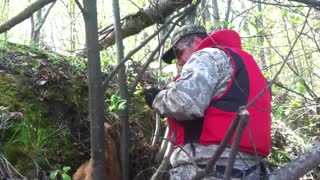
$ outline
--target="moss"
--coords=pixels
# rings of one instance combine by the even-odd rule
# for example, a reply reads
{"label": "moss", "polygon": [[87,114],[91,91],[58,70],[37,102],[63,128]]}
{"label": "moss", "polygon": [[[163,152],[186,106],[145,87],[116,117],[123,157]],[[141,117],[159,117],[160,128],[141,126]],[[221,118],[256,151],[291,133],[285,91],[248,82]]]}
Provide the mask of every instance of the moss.
{"label": "moss", "polygon": [[20,84],[18,88],[17,89],[17,97],[19,101],[35,101],[37,98],[34,91],[30,86],[26,85]]}
{"label": "moss", "polygon": [[20,159],[25,157],[26,155],[23,150],[21,146],[16,145],[12,144],[6,144],[4,147],[4,153],[8,161],[12,163],[12,164],[16,164],[19,160]]}
{"label": "moss", "polygon": [[22,105],[17,99],[16,83],[16,81],[14,78],[4,74],[1,74],[0,77],[0,106],[4,106],[9,108],[10,111],[14,111],[20,108]]}
{"label": "moss", "polygon": [[[88,122],[83,120],[87,118],[88,106],[88,91],[85,73],[70,65],[66,58],[61,56],[25,46],[18,46],[8,43],[3,43],[6,48],[0,48],[0,63],[1,67],[0,80],[0,106],[9,107],[10,112],[20,111],[23,115],[23,119],[19,121],[15,121],[14,126],[1,133],[1,144],[7,158],[23,175],[27,175],[31,179],[35,179],[32,177],[33,161],[37,162],[40,167],[48,172],[54,167],[79,164],[79,153],[71,141],[71,130],[74,136],[79,131],[79,127],[83,128],[79,123]],[[42,84],[36,83],[41,79],[46,79],[48,83]],[[66,128],[60,129],[61,125]]]}
{"label": "moss", "polygon": [[44,99],[49,100],[55,101],[59,101],[61,102],[65,101],[65,97],[63,93],[64,92],[50,91],[46,91],[43,95]]}
{"label": "moss", "polygon": [[67,94],[70,96],[67,96],[69,102],[71,102],[71,104],[75,105],[77,109],[82,112],[86,112],[88,107],[88,98],[87,100],[88,94],[88,88],[86,84],[79,84],[79,82],[86,82],[82,79],[80,79],[76,77],[73,77],[71,80],[71,84],[68,88],[67,86]]}
{"label": "moss", "polygon": [[14,144],[6,144],[4,149],[4,153],[8,161],[15,167],[18,172],[23,173],[24,176],[28,177],[28,179],[32,179],[33,177],[32,170],[30,173],[30,169],[32,169],[33,163],[32,159],[29,155],[25,150],[24,147],[20,146],[20,145],[16,143]]}
{"label": "moss", "polygon": [[25,108],[25,115],[23,121],[18,121],[6,132],[7,136],[10,132],[11,137],[6,138],[6,142],[4,145],[4,151],[7,158],[21,174],[26,175],[30,179],[34,179],[30,171],[35,167],[31,166],[36,162],[44,171],[50,171],[53,165],[67,165],[76,160],[77,154],[74,149],[72,143],[68,140],[69,134],[68,128],[55,129],[51,128],[46,118],[47,112],[43,111],[43,107],[37,104]]}

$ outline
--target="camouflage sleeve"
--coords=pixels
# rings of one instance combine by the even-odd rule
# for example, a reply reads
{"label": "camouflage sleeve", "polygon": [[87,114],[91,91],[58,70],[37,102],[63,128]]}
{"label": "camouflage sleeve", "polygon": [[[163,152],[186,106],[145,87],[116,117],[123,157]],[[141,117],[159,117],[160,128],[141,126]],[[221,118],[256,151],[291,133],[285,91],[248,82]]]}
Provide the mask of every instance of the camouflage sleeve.
{"label": "camouflage sleeve", "polygon": [[153,107],[161,114],[167,117],[178,120],[191,120],[203,117],[205,111],[210,103],[211,99],[221,94],[226,89],[232,73],[232,64],[229,58],[222,50],[214,48],[206,48],[193,54],[184,66],[182,70],[181,77],[176,81],[172,83],[172,88],[166,90],[162,90],[156,97],[153,103]]}

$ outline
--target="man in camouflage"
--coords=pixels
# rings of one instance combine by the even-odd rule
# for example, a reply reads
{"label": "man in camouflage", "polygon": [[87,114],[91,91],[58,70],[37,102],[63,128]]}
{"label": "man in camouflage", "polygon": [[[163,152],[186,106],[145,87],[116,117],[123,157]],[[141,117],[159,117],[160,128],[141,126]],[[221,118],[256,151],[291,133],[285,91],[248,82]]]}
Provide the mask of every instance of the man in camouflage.
{"label": "man in camouflage", "polygon": [[[239,107],[246,104],[262,89],[266,86],[266,82],[252,57],[242,50],[240,38],[236,32],[229,30],[223,31],[219,31],[208,36],[203,26],[195,25],[186,25],[176,30],[171,41],[172,45],[162,58],[166,63],[170,63],[175,57],[177,65],[182,67],[181,73],[172,84],[170,88],[165,90],[147,89],[144,92],[146,99],[148,105],[153,107],[158,113],[167,118],[170,129],[169,135],[175,135],[175,149],[170,159],[172,167],[170,171],[170,179],[175,180],[186,180],[191,179],[196,173],[196,168],[191,164],[191,159],[195,162],[199,168],[204,168],[217,149]],[[269,154],[270,150],[270,92],[268,92],[254,105],[264,110],[252,109],[248,109],[250,116],[248,128],[244,134],[240,144],[240,150],[237,155],[231,175],[232,179],[259,179],[260,175],[260,163],[261,159]],[[222,179],[230,152],[230,148],[227,148],[216,163],[215,170],[207,179]],[[256,85],[251,85],[250,81],[255,81]]]}

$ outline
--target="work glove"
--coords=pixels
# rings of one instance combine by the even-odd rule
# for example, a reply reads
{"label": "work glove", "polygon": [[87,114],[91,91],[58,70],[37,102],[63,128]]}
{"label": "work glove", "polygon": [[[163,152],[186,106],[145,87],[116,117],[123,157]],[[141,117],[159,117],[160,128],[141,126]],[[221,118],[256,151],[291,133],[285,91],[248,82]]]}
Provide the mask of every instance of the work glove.
{"label": "work glove", "polygon": [[148,88],[143,90],[143,93],[146,104],[152,109],[152,104],[156,96],[161,90],[157,88],[151,87],[153,88]]}

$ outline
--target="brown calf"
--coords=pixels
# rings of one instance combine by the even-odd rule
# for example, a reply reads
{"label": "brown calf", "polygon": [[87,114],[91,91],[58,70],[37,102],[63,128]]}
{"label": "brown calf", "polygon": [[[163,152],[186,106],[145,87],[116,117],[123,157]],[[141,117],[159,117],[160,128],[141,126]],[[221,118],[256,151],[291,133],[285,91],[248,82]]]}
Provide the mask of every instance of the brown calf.
{"label": "brown calf", "polygon": [[[107,164],[106,165],[106,169],[107,179],[110,180],[120,180],[121,176],[120,165],[117,152],[117,147],[115,142],[111,134],[111,127],[108,123],[104,123],[105,133],[105,156]],[[92,171],[93,173],[92,166],[92,160],[90,159],[81,165],[77,170],[72,179],[75,180],[92,180]]]}

